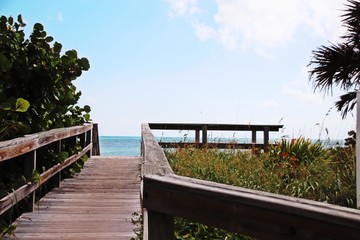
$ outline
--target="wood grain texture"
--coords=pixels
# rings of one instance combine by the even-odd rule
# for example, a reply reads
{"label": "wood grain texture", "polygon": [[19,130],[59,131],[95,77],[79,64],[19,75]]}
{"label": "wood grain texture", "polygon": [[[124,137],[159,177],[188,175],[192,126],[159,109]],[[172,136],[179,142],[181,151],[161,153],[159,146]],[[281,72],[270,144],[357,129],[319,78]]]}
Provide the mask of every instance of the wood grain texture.
{"label": "wood grain texture", "polygon": [[40,178],[38,182],[30,182],[22,186],[16,190],[12,193],[0,199],[0,214],[1,214],[9,209],[19,201],[23,199],[30,194],[39,188],[43,183],[47,181],[56,174],[70,165],[75,162],[87,153],[92,148],[92,144],[87,145],[82,151],[78,153],[73,155],[65,160],[62,164],[55,165],[40,175]]}
{"label": "wood grain texture", "polygon": [[82,172],[71,179],[67,179],[62,182],[60,188],[56,188],[45,196],[34,209],[34,212],[24,214],[14,223],[17,227],[15,232],[16,238],[7,237],[6,239],[36,239],[40,240],[45,239],[126,239],[128,240],[135,236],[133,230],[135,227],[131,222],[132,214],[135,212],[140,213],[141,209],[140,204],[140,157],[92,157],[86,163]]}
{"label": "wood grain texture", "polygon": [[[159,234],[159,229],[152,227],[152,221],[157,222],[159,218],[157,215],[178,216],[235,232],[242,233],[261,239],[306,239],[310,240],[317,239],[359,239],[360,225],[360,211],[343,207],[302,199],[247,189],[174,175],[159,176],[146,174],[143,178],[143,206],[149,212],[156,212],[155,218],[151,219],[152,215],[148,214],[149,228],[149,239],[158,239],[155,234]],[[171,235],[163,239],[172,239]],[[150,231],[154,232],[153,236]]]}
{"label": "wood grain texture", "polygon": [[54,129],[44,132],[28,135],[10,140],[0,142],[0,161],[4,161],[16,157],[34,150],[51,143],[59,140],[64,139],[84,133],[92,129],[93,125],[92,123],[88,123],[81,126],[77,126],[71,127],[66,128]]}

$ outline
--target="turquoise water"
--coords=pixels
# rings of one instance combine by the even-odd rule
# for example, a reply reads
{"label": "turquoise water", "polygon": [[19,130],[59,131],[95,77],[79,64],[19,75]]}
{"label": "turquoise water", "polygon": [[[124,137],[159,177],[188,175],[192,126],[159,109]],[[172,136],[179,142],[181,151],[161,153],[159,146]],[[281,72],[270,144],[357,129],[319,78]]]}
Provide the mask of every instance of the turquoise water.
{"label": "turquoise water", "polygon": [[101,136],[99,137],[100,147],[100,155],[103,156],[140,156],[141,137],[131,136]]}
{"label": "turquoise water", "polygon": [[[103,156],[140,156],[141,137],[137,136],[99,136],[100,146],[100,154]],[[188,138],[190,139],[176,138],[168,138],[161,137],[157,140],[170,141],[194,141],[194,139]],[[343,141],[334,141],[328,142],[324,141],[323,144],[326,147],[331,147],[338,144],[343,145]],[[236,139],[237,142],[242,143],[249,143],[250,139],[245,138],[241,139]],[[215,138],[214,142],[218,141]],[[224,139],[221,140],[224,141]]]}

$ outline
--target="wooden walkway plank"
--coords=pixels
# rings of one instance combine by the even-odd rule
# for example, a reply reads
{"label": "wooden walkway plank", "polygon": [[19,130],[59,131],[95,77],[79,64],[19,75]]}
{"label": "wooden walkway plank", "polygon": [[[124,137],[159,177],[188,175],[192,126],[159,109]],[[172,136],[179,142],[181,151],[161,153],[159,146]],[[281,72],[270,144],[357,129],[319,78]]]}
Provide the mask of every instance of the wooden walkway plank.
{"label": "wooden walkway plank", "polygon": [[70,239],[74,240],[81,239],[124,239],[128,240],[136,236],[133,230],[136,226],[132,224],[131,219],[134,212],[141,213],[140,200],[140,167],[141,157],[100,157],[96,156],[89,159],[86,163],[82,172],[70,179],[67,179],[62,182],[60,188],[56,188],[41,199],[33,212],[23,214],[14,224],[18,227],[15,232],[16,238],[8,237],[4,239],[21,239],[28,240],[35,239],[39,240],[50,239]]}

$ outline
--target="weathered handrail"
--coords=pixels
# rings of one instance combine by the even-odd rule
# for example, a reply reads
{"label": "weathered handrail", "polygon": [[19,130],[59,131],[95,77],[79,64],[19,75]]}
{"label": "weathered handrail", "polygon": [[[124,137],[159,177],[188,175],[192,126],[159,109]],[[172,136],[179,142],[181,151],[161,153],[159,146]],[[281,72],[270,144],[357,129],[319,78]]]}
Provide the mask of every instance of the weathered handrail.
{"label": "weathered handrail", "polygon": [[[215,147],[218,148],[226,148],[230,147],[245,148],[259,148],[266,149],[269,144],[269,132],[273,131],[274,132],[279,131],[284,125],[264,125],[242,124],[217,124],[205,123],[207,124],[199,123],[148,123],[150,129],[157,130],[191,130],[195,131],[195,142],[178,143],[168,142],[159,142],[160,146],[167,148],[175,147],[179,146],[190,145],[197,147],[201,147],[205,146],[209,148]],[[251,143],[238,143],[232,142],[222,143],[220,142],[212,143],[208,141],[208,131],[250,131],[252,135]],[[257,131],[263,132],[263,143],[257,143]],[[200,141],[200,130],[202,133],[201,143]]]}
{"label": "weathered handrail", "polygon": [[[151,171],[143,171],[142,194],[142,202],[144,210],[144,239],[174,239],[174,216],[178,216],[235,232],[246,234],[261,239],[358,239],[360,230],[360,211],[343,207],[302,199],[279,195],[195,179],[178,176],[171,171],[156,170],[153,166],[167,167],[163,156],[157,157],[161,150],[152,134],[148,124],[142,124],[143,135],[142,146],[142,155],[144,159],[144,170],[149,163]],[[154,150],[156,154],[151,153]]]}
{"label": "weathered handrail", "polygon": [[[92,135],[93,123],[83,124],[85,125],[59,129],[55,129],[48,131],[29,135],[11,140],[0,142],[0,161],[10,161],[15,158],[27,154],[26,159],[23,159],[26,169],[24,169],[25,177],[29,179],[36,168],[36,150],[47,145],[57,143],[57,151],[61,152],[61,140],[78,137],[82,150],[64,160],[64,162],[56,164],[48,169],[40,175],[40,178],[35,181],[29,182],[15,190],[11,193],[0,200],[0,214],[4,213],[18,202],[28,196],[30,197],[32,203],[28,210],[32,212],[35,199],[35,190],[39,188],[42,184],[50,179],[75,162],[86,154],[90,157],[93,146],[92,143]],[[59,185],[61,180],[59,175],[56,185]]]}

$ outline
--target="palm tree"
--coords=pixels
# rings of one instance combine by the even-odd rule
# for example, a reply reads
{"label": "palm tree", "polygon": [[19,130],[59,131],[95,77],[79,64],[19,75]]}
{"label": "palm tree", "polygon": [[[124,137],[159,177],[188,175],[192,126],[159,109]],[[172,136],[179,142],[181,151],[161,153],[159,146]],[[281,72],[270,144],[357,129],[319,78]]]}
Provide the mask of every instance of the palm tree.
{"label": "palm tree", "polygon": [[324,91],[327,94],[332,94],[333,86],[339,87],[341,90],[346,91],[335,104],[337,110],[341,112],[342,117],[345,118],[348,112],[352,111],[356,103],[356,93],[359,89],[360,81],[360,1],[348,0],[346,5],[347,9],[342,17],[342,24],[346,27],[347,31],[341,38],[343,41],[337,44],[332,44],[329,46],[322,46],[313,52],[313,57],[309,64],[312,68],[310,71],[310,80],[313,84],[314,90]]}

